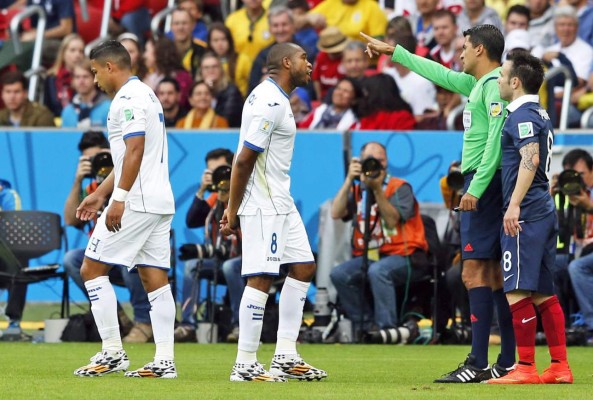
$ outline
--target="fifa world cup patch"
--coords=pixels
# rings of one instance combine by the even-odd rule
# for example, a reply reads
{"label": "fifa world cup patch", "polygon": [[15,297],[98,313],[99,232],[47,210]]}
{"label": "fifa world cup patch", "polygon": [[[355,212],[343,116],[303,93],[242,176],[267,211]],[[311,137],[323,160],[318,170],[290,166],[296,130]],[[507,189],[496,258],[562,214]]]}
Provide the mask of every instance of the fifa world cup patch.
{"label": "fifa world cup patch", "polygon": [[534,135],[533,124],[532,122],[524,122],[518,124],[518,128],[519,138],[522,139],[535,136]]}
{"label": "fifa world cup patch", "polygon": [[491,102],[489,108],[489,115],[492,117],[502,117],[504,107],[502,102]]}
{"label": "fifa world cup patch", "polygon": [[130,121],[134,119],[134,114],[132,109],[124,109],[124,116],[126,121]]}
{"label": "fifa world cup patch", "polygon": [[258,131],[262,132],[266,134],[270,134],[272,130],[273,126],[273,122],[270,120],[264,118],[260,123],[258,129]]}

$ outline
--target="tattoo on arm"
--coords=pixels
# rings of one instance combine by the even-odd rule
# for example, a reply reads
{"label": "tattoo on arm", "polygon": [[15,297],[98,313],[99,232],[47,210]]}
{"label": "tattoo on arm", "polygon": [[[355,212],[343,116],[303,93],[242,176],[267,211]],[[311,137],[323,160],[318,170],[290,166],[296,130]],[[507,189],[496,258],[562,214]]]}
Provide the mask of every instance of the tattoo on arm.
{"label": "tattoo on arm", "polygon": [[537,167],[533,162],[533,157],[539,153],[539,143],[535,142],[531,142],[524,146],[519,150],[522,157],[521,162],[521,167],[522,167],[530,171],[535,171]]}

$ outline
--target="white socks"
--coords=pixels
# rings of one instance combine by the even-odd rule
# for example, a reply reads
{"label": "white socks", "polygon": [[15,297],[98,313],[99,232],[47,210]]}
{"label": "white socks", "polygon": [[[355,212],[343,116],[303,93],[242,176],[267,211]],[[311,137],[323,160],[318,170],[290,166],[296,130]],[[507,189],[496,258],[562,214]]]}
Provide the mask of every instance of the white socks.
{"label": "white socks", "polygon": [[303,313],[303,309],[310,283],[297,280],[288,276],[285,280],[280,296],[279,307],[279,322],[275,355],[297,355],[296,342],[302,322]]}
{"label": "white socks", "polygon": [[170,360],[174,360],[174,326],[176,309],[171,290],[170,285],[168,284],[147,294],[151,306],[150,315],[153,332],[154,340],[156,347],[155,362]]}
{"label": "white socks", "polygon": [[119,328],[117,313],[117,302],[114,290],[107,276],[101,276],[85,282],[85,286],[91,302],[91,310],[100,335],[102,340],[102,351],[106,350],[113,353],[123,349]]}
{"label": "white socks", "polygon": [[240,328],[239,332],[238,349],[236,363],[252,363],[257,361],[256,354],[259,345],[263,324],[263,318],[268,294],[246,285],[240,304],[239,317]]}

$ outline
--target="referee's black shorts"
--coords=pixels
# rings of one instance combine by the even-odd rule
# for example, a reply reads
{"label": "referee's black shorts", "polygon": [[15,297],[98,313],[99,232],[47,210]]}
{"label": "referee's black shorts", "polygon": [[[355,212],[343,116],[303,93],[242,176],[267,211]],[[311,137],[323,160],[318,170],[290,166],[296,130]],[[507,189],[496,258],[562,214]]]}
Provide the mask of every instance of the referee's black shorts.
{"label": "referee's black shorts", "polygon": [[[477,211],[469,212],[462,212],[460,226],[462,260],[471,259],[500,260],[501,256],[500,235],[503,217],[502,212],[502,183],[500,169],[494,175],[489,185],[477,203]],[[475,172],[464,175],[464,192],[467,191]]]}

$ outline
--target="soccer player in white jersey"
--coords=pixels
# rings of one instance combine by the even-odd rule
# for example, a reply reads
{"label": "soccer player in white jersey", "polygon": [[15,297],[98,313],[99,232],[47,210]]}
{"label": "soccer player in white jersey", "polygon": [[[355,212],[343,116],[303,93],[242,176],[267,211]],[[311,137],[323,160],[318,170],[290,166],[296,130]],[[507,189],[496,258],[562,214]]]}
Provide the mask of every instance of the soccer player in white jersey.
{"label": "soccer player in white jersey", "polygon": [[[235,164],[232,171],[229,204],[221,222],[221,230],[224,235],[234,233],[240,222],[243,241],[242,275],[247,278],[247,284],[242,297],[239,314],[239,335],[237,359],[230,376],[230,381],[253,381],[284,382],[288,379],[309,380],[319,380],[327,377],[326,371],[315,368],[304,361],[296,351],[296,342],[302,320],[303,310],[307,292],[316,267],[303,223],[290,194],[290,170],[296,132],[296,126],[289,102],[289,94],[298,86],[309,84],[312,67],[303,48],[291,43],[281,43],[271,48],[267,60],[269,77],[256,87],[248,97],[243,109],[239,143]],[[260,341],[264,312],[269,290],[282,265],[289,265],[289,273],[284,283],[279,302],[279,323],[276,348],[269,372],[258,362],[256,354]]]}
{"label": "soccer player in white jersey", "polygon": [[93,218],[110,193],[111,199],[107,209],[100,215],[86,250],[81,272],[91,303],[91,309],[102,340],[102,350],[92,357],[90,364],[77,369],[74,374],[80,376],[98,376],[113,372],[127,370],[130,363],[122,345],[118,324],[115,293],[107,275],[111,267],[137,268],[151,304],[150,315],[156,349],[154,360],[138,370],[127,372],[126,377],[177,378],[174,360],[174,323],[176,310],[168,279],[170,260],[169,234],[175,208],[168,170],[168,147],[162,106],[152,90],[131,73],[130,55],[119,42],[111,40],[102,43],[90,52],[91,69],[100,88],[113,97],[108,116],[108,136],[115,169],[102,183],[95,192],[84,199],[77,210],[77,217],[84,221]]}

